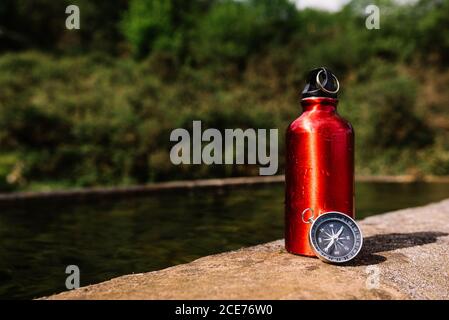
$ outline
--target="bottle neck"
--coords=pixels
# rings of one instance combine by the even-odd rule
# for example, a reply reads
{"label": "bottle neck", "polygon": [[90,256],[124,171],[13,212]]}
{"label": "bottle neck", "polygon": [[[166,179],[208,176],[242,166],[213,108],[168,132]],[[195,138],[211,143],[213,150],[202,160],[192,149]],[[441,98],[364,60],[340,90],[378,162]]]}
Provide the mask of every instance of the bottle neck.
{"label": "bottle neck", "polygon": [[337,105],[338,103],[338,99],[333,98],[321,97],[311,97],[309,98],[305,98],[301,100],[301,104],[303,108],[304,111],[319,111],[336,112]]}

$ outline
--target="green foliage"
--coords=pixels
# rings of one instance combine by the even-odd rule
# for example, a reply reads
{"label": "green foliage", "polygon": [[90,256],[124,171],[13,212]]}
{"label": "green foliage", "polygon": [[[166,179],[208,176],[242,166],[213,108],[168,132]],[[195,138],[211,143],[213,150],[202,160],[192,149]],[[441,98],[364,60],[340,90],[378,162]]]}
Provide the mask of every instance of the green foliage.
{"label": "green foliage", "polygon": [[151,50],[170,49],[170,46],[175,47],[177,40],[175,36],[171,19],[172,12],[177,9],[173,7],[171,1],[161,0],[132,0],[129,9],[125,16],[122,24],[124,33],[132,47],[134,53],[139,56],[146,54]]}
{"label": "green foliage", "polygon": [[398,149],[403,148],[421,148],[432,144],[433,140],[433,133],[424,120],[419,117],[416,113],[416,96],[417,84],[408,77],[398,74],[394,66],[389,65],[373,70],[366,70],[370,75],[363,75],[362,71],[360,76],[353,85],[351,89],[352,95],[347,98],[355,105],[351,106],[358,111],[362,115],[355,122],[370,124],[362,128],[361,139],[365,146],[380,150],[393,147]]}
{"label": "green foliage", "polygon": [[449,1],[425,1],[421,0],[417,8],[422,15],[417,23],[418,34],[417,38],[417,42],[422,51],[426,53],[426,55],[431,54],[436,54],[440,61],[447,64],[449,57],[449,35],[447,31],[449,28]]}
{"label": "green foliage", "polygon": [[443,85],[449,77],[448,13],[448,1],[420,1],[413,5],[400,6],[389,0],[375,1],[381,8],[381,30],[366,30],[364,6],[371,1],[351,1],[341,12],[333,13],[311,10],[297,11],[289,0],[195,0],[191,1],[171,0],[120,0],[97,2],[82,0],[72,1],[81,8],[81,31],[73,32],[64,29],[65,1],[36,0],[34,8],[28,1],[5,1],[0,2],[0,50],[4,51],[0,58],[0,189],[5,190],[143,183],[155,181],[258,174],[257,168],[250,166],[174,166],[169,162],[170,133],[175,127],[191,128],[192,120],[202,120],[204,128],[280,128],[279,155],[284,153],[284,131],[290,121],[300,114],[299,95],[307,70],[324,65],[336,72],[342,85],[339,112],[353,123],[356,133],[356,165],[359,173],[382,174],[449,174],[449,121],[445,112],[449,97]]}
{"label": "green foliage", "polygon": [[214,62],[218,63],[229,62],[242,63],[251,54],[264,49],[268,45],[275,43],[279,44],[283,41],[287,41],[296,30],[297,24],[297,13],[293,5],[285,0],[266,0],[239,2],[227,0],[214,4],[205,17],[199,20],[195,32],[194,42],[192,46],[194,57],[200,62]]}

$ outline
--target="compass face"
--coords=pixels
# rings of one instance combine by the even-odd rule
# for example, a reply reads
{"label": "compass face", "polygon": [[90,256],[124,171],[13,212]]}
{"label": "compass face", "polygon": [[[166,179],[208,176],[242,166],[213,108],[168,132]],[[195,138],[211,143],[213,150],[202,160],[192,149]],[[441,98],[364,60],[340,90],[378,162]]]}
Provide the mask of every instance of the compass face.
{"label": "compass face", "polygon": [[329,212],[319,216],[313,223],[310,233],[310,241],[313,248],[318,257],[328,262],[337,263],[341,263],[346,262],[354,258],[359,252],[362,246],[362,235],[360,229],[353,219],[342,213],[336,212]]}

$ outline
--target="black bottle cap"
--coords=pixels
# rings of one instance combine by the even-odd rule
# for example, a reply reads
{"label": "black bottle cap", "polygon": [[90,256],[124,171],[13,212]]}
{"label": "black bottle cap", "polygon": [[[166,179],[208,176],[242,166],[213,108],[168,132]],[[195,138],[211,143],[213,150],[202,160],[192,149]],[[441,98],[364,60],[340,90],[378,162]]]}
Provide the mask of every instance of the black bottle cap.
{"label": "black bottle cap", "polygon": [[328,69],[324,67],[320,67],[322,68],[317,68],[310,71],[307,78],[307,83],[302,93],[302,98],[315,97],[322,97],[337,98],[337,94],[339,90],[339,83],[337,77]]}

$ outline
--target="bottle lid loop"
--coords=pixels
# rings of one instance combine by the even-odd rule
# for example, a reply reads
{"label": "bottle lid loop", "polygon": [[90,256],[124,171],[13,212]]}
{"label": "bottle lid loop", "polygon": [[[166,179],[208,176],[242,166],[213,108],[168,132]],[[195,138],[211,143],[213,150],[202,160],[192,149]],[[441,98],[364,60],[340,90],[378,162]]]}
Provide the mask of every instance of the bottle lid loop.
{"label": "bottle lid loop", "polygon": [[322,97],[337,98],[337,94],[340,88],[339,82],[336,76],[328,69],[324,67],[314,69],[309,72],[306,85],[302,93],[302,98],[315,97]]}

